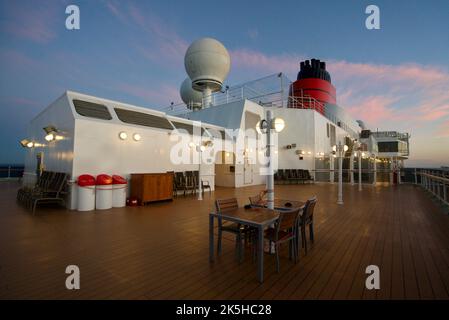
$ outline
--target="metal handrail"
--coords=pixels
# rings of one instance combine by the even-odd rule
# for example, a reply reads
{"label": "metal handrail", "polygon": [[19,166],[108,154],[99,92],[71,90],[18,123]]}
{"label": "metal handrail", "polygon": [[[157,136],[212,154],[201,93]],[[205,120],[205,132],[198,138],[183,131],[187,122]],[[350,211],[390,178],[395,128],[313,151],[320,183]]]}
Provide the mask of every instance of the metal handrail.
{"label": "metal handrail", "polygon": [[445,177],[447,173],[449,176],[449,173],[441,172],[442,176],[435,175],[436,170],[426,170],[422,169],[418,172],[415,168],[415,183],[418,184],[417,176],[420,175],[421,177],[420,181],[420,185],[425,189],[431,193],[446,205],[449,205],[448,198],[448,194],[449,178]]}

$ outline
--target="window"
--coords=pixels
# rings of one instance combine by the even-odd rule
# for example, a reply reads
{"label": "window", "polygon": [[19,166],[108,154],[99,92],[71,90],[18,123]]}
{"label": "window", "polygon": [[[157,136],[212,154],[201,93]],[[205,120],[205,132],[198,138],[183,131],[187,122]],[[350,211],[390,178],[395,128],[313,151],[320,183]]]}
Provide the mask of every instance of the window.
{"label": "window", "polygon": [[378,142],[378,152],[390,152],[395,153],[399,151],[398,148],[398,142],[396,141],[392,141],[394,142]]}
{"label": "window", "polygon": [[[176,127],[174,128],[187,131],[190,135],[193,135],[194,131],[194,127],[193,123],[190,124],[173,121],[172,120],[172,124]],[[201,134],[203,137],[204,132],[204,128],[201,128]],[[197,134],[199,130],[196,128],[195,130],[195,134]]]}
{"label": "window", "polygon": [[85,101],[79,100],[74,99],[73,102],[76,112],[80,115],[87,117],[105,120],[111,120],[112,118],[111,114],[109,112],[108,108],[104,105]]}
{"label": "window", "polygon": [[173,128],[169,121],[163,117],[141,112],[133,111],[125,109],[118,108],[114,108],[115,111],[118,117],[122,122],[149,127],[172,130]]}

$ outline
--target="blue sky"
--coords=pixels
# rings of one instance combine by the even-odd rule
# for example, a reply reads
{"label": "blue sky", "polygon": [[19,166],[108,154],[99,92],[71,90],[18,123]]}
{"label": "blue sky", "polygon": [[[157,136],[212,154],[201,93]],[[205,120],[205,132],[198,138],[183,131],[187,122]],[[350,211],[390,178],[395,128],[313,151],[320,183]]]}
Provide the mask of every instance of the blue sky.
{"label": "blue sky", "polygon": [[[294,80],[301,59],[314,57],[327,61],[337,93],[338,103],[349,110],[354,117],[364,119],[373,129],[409,131],[412,135],[410,165],[449,165],[449,1],[221,1],[69,1],[62,0],[42,1],[0,1],[0,141],[3,147],[0,151],[0,163],[22,163],[24,154],[17,141],[26,136],[26,123],[66,90],[72,90],[153,108],[162,107],[179,101],[178,88],[186,76],[183,64],[184,51],[193,40],[206,36],[213,37],[223,42],[230,52],[232,64],[227,83],[231,85],[281,71]],[[65,7],[70,4],[78,5],[81,12],[81,30],[71,31],[65,29]],[[370,3],[380,7],[381,30],[366,30],[365,25],[365,9]]]}

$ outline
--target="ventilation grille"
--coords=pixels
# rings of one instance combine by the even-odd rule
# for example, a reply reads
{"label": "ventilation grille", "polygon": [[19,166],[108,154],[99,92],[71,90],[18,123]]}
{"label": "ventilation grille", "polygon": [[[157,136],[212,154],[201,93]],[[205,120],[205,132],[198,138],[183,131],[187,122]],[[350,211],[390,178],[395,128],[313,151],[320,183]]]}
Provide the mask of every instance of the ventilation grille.
{"label": "ventilation grille", "polygon": [[76,112],[80,115],[87,117],[105,120],[111,120],[112,118],[111,113],[110,115],[109,111],[105,105],[98,104],[80,100],[73,100],[73,102]]}
{"label": "ventilation grille", "polygon": [[[189,124],[178,122],[172,121],[173,125],[178,129],[187,131],[190,135],[193,135],[194,131],[194,127],[193,124]],[[204,128],[201,127],[201,136],[203,135],[205,131]],[[195,129],[195,134],[198,134],[198,129]]]}
{"label": "ventilation grille", "polygon": [[168,120],[162,117],[140,112],[133,111],[125,109],[115,108],[114,109],[119,119],[123,122],[131,124],[144,126],[149,127],[164,129],[172,130],[173,128]]}

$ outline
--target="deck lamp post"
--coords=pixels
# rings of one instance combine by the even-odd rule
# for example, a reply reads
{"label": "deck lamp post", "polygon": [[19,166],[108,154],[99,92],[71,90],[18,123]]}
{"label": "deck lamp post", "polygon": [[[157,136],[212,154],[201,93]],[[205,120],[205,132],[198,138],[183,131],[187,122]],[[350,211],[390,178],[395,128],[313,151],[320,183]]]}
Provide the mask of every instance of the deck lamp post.
{"label": "deck lamp post", "polygon": [[354,146],[357,148],[356,151],[356,152],[358,159],[358,190],[361,191],[362,191],[362,161],[361,161],[364,154],[362,151],[362,148],[361,143],[357,142]]}
{"label": "deck lamp post", "polygon": [[273,162],[271,149],[273,145],[271,139],[271,129],[278,133],[282,131],[285,127],[285,123],[283,119],[279,118],[273,118],[271,110],[267,110],[266,115],[266,119],[262,120],[256,124],[256,128],[259,133],[266,133],[266,156],[268,159],[268,171],[266,183],[267,195],[267,207],[270,209],[274,209],[274,183]]}
{"label": "deck lamp post", "polygon": [[197,201],[198,200],[203,200],[202,192],[203,193],[202,187],[201,172],[202,154],[206,149],[207,146],[212,146],[212,141],[205,141],[200,144],[196,144],[192,142],[188,145],[193,149],[194,147],[195,149],[199,154],[199,160],[198,177],[199,181],[198,182],[198,190],[199,192]]}
{"label": "deck lamp post", "polygon": [[342,173],[343,159],[345,153],[348,149],[348,145],[343,145],[339,140],[338,144],[333,146],[333,150],[339,159],[339,171],[338,192],[338,197],[337,204],[343,205],[343,198],[342,183],[343,177]]}

